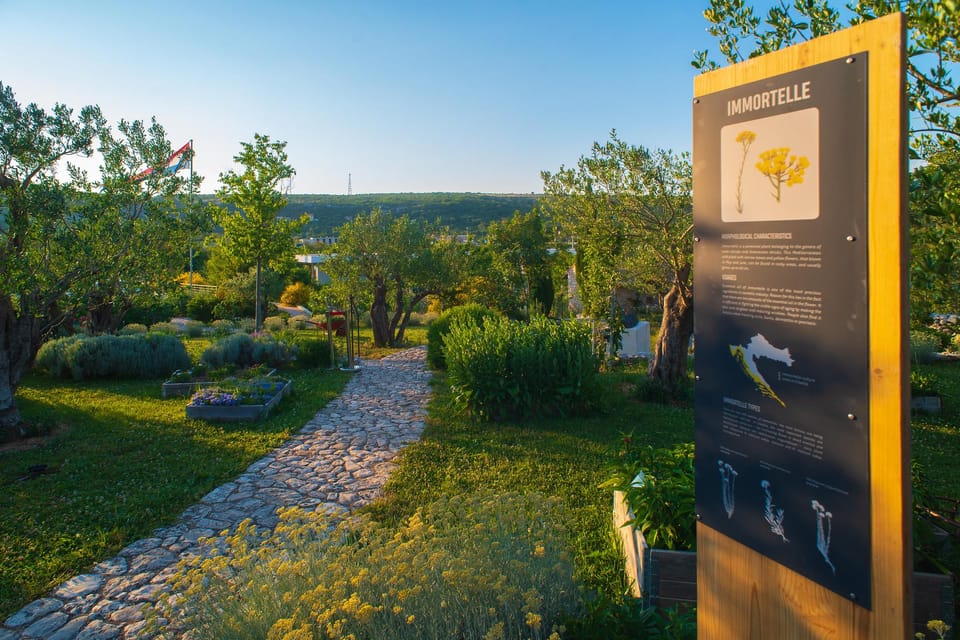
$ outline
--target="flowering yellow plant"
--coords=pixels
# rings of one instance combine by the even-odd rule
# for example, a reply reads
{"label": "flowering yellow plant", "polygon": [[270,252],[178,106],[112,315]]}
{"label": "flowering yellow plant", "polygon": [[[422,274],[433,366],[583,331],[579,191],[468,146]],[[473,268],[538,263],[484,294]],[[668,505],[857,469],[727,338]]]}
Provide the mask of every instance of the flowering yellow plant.
{"label": "flowering yellow plant", "polygon": [[755,166],[770,182],[774,190],[772,194],[777,202],[781,202],[781,190],[784,183],[789,187],[803,182],[805,170],[809,167],[809,160],[804,156],[790,155],[790,147],[780,147],[767,150],[760,153],[760,160]]}

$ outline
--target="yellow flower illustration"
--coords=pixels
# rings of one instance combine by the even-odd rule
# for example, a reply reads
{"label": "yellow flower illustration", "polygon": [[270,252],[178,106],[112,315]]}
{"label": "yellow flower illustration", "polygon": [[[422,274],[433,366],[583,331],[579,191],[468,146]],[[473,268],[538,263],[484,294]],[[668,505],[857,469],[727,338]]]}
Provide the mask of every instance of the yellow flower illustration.
{"label": "yellow flower illustration", "polygon": [[781,192],[784,182],[789,187],[803,182],[805,170],[810,164],[808,159],[804,156],[790,155],[790,147],[780,147],[767,150],[760,153],[760,160],[755,166],[770,182],[774,190],[772,194],[777,202],[781,202]]}

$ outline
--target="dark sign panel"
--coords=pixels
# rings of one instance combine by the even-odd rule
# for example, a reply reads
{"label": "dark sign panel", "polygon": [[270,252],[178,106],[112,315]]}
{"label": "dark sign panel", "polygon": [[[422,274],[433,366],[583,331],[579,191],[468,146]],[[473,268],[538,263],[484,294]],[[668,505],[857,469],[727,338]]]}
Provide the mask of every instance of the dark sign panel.
{"label": "dark sign panel", "polygon": [[694,104],[694,186],[696,333],[696,509],[703,523],[865,607],[870,609],[869,349],[867,271],[867,55],[862,53],[701,97]]}

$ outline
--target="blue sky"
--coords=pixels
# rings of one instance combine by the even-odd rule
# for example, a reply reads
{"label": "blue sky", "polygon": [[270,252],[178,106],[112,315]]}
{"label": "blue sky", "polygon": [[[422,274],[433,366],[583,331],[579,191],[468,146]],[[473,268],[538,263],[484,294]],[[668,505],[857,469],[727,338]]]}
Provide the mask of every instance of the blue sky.
{"label": "blue sky", "polygon": [[614,127],[628,143],[684,151],[691,149],[692,51],[716,47],[702,16],[707,0],[570,2],[563,0],[288,2],[171,1],[159,3],[91,1],[0,2],[4,38],[0,42],[0,81],[12,87],[20,103],[36,102],[47,109],[57,100],[75,108],[98,103],[109,121],[158,118],[175,148],[193,138],[196,170],[206,178],[201,191],[208,193],[218,188],[218,174],[233,167],[232,157],[258,132],[286,142],[290,162],[297,170],[294,193],[346,193],[349,172],[354,193],[452,191],[528,193],[541,191],[540,171],[573,164]]}

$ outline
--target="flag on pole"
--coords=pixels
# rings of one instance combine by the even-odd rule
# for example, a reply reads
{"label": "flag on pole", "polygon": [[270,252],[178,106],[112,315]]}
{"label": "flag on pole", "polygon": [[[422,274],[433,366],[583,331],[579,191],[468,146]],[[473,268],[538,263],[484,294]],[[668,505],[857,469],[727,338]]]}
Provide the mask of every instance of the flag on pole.
{"label": "flag on pole", "polygon": [[[188,150],[192,150],[192,140],[173,152],[169,158],[163,171],[165,175],[172,175],[183,169],[192,169],[192,153],[187,153]],[[151,167],[131,177],[131,182],[139,182],[151,176],[154,172],[155,168]]]}

